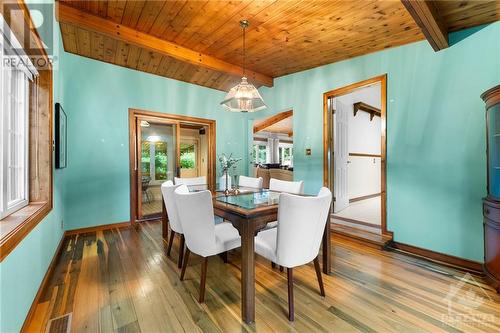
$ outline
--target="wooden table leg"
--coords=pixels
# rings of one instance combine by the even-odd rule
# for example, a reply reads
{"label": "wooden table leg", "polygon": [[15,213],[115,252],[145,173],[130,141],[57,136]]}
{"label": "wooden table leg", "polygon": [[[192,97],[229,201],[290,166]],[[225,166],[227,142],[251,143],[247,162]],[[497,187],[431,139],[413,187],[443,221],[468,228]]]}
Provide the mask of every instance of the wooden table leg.
{"label": "wooden table leg", "polygon": [[251,323],[255,321],[255,274],[254,241],[254,227],[252,221],[245,221],[240,225],[241,247],[242,258],[241,271],[241,276],[242,318],[245,323]]}
{"label": "wooden table leg", "polygon": [[331,247],[330,226],[330,211],[329,211],[324,233],[323,238],[322,245],[323,273],[329,275],[331,272]]}

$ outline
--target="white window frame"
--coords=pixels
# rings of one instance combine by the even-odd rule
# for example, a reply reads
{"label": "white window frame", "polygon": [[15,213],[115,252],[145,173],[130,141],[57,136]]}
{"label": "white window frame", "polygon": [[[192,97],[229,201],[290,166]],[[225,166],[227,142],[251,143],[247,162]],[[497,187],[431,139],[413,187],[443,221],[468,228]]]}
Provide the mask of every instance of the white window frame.
{"label": "white window frame", "polygon": [[293,156],[294,152],[293,147],[293,143],[289,143],[279,142],[278,146],[278,150],[279,152],[279,148],[283,148],[279,157],[279,161],[280,159],[282,161],[282,165],[286,165],[284,164],[283,163],[284,158],[283,153],[285,148],[290,148],[291,150],[291,156],[290,165],[287,166],[293,167]]}
{"label": "white window frame", "polygon": [[[32,81],[38,73],[13,33],[0,13],[0,97],[0,139],[0,220],[24,207],[29,204],[29,98],[30,94],[29,89],[29,81]],[[8,181],[8,164],[11,147],[9,147],[9,132],[10,120],[6,121],[7,115],[7,102],[10,98],[6,98],[5,75],[6,71],[4,68],[7,60],[12,64],[16,64],[17,71],[11,71],[16,76],[19,70],[25,75],[22,78],[17,80],[18,86],[11,89],[17,93],[22,92],[24,96],[16,97],[16,101],[20,103],[19,109],[23,111],[22,119],[24,128],[17,128],[12,130],[19,130],[18,135],[24,140],[21,144],[24,148],[22,160],[20,164],[23,169],[24,192],[22,198],[9,202],[10,185]],[[5,50],[8,50],[8,54],[5,54]]]}
{"label": "white window frame", "polygon": [[253,160],[254,165],[255,164],[259,164],[258,159],[258,146],[265,146],[266,148],[266,162],[265,160],[264,164],[270,163],[270,149],[269,145],[267,141],[253,141],[253,149],[255,156],[255,160]]}

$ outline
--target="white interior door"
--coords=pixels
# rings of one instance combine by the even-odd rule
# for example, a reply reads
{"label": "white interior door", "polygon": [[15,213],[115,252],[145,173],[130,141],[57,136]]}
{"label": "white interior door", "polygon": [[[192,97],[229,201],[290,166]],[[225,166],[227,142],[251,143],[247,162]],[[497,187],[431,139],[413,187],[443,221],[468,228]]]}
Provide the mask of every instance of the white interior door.
{"label": "white interior door", "polygon": [[338,212],[348,207],[349,203],[348,192],[348,159],[349,155],[348,148],[348,106],[337,99],[336,102],[334,140],[334,195],[335,199],[334,206],[334,213]]}

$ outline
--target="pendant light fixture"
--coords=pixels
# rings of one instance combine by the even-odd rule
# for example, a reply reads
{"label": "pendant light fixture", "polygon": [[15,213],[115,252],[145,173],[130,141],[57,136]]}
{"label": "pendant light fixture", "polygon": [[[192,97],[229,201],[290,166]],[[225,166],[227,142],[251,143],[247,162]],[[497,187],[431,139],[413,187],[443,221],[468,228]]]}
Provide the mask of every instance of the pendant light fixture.
{"label": "pendant light fixture", "polygon": [[249,26],[249,22],[247,20],[243,20],[239,22],[243,30],[243,76],[240,83],[232,88],[230,90],[226,96],[225,100],[220,103],[220,104],[229,111],[236,112],[253,112],[261,110],[267,107],[257,89],[252,84],[248,83],[245,73],[246,50],[245,37],[245,29]]}

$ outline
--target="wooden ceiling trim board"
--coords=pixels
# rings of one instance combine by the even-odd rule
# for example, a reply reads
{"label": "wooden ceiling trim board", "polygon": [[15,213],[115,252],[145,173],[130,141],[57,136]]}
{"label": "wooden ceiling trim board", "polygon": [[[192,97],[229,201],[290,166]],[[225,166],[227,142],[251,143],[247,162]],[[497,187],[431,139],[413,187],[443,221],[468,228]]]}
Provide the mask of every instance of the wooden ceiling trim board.
{"label": "wooden ceiling trim board", "polygon": [[[174,37],[172,41],[177,44],[184,45],[188,38],[200,30],[208,25],[215,15],[220,16],[219,14],[224,8],[227,3],[220,1],[207,1],[204,5],[196,15],[190,19],[189,23],[185,24],[180,30]],[[210,15],[212,12],[214,15]]]}
{"label": "wooden ceiling trim board", "polygon": [[[240,66],[234,65],[224,61],[180,46],[175,44],[121,25],[117,24],[94,15],[83,12],[58,2],[58,10],[57,8],[59,22],[73,24],[123,41],[132,44],[166,55],[170,56],[189,63],[214,70],[221,71],[234,76],[241,76],[243,70]],[[249,80],[269,87],[273,85],[273,79],[266,75],[249,70],[246,71]]]}
{"label": "wooden ceiling trim board", "polygon": [[[292,15],[298,15],[304,19],[291,22],[286,18],[279,21],[266,22],[260,26],[258,35],[254,34],[251,30],[248,33],[248,44],[253,46],[249,49],[248,56],[250,60],[260,54],[266,54],[260,58],[267,59],[274,53],[281,52],[287,43],[286,40],[295,41],[299,39],[304,40],[301,36],[305,33],[312,36],[319,36],[324,35],[326,30],[330,34],[340,33],[344,34],[350,32],[345,29],[353,24],[342,24],[337,21],[327,20],[330,25],[324,24],[315,24],[316,29],[303,31],[303,21],[309,21],[309,15],[314,16],[315,9],[312,9],[308,14],[304,12],[292,13]],[[365,16],[362,11],[355,8],[344,8],[344,12],[337,10],[338,3],[332,1],[329,7],[322,9],[327,12],[336,12],[335,17],[340,17],[345,14],[349,14],[350,22],[364,21],[359,23],[360,27],[369,26],[373,18],[369,17],[364,20],[361,19]],[[280,31],[286,31],[286,38],[273,38],[272,46],[258,41],[266,35],[276,36],[280,35]],[[225,59],[235,57],[235,50],[229,45],[222,53],[218,52],[214,55]],[[286,52],[303,52],[302,49],[310,49],[309,45],[302,45],[302,48],[291,48]],[[286,25],[286,30],[280,28]],[[266,50],[273,50],[270,54]],[[354,33],[359,34],[359,32],[354,31]],[[313,51],[317,52],[317,48]]]}
{"label": "wooden ceiling trim board", "polygon": [[167,56],[163,56],[159,65],[157,73],[162,76],[165,76],[165,74],[168,69],[169,64],[172,60],[171,58]]}
{"label": "wooden ceiling trim board", "polygon": [[113,21],[121,23],[125,8],[126,2],[126,1],[117,0],[113,0],[108,2],[108,7],[107,16],[113,20]]}
{"label": "wooden ceiling trim board", "polygon": [[91,39],[89,31],[82,29],[77,28],[77,38],[79,47],[79,51],[85,56],[90,56],[91,52]]}
{"label": "wooden ceiling trim board", "polygon": [[115,61],[115,57],[117,53],[117,40],[108,37],[104,37],[104,61],[114,63]]}
{"label": "wooden ceiling trim board", "polygon": [[147,72],[147,69],[149,64],[151,60],[151,56],[152,52],[146,49],[141,49],[137,69],[141,71]]}
{"label": "wooden ceiling trim board", "polygon": [[[260,43],[256,45],[255,41],[263,42],[269,39],[265,37],[272,36],[273,35],[268,34],[269,30],[264,28],[266,23],[271,24],[277,20],[281,20],[287,24],[288,24],[289,18],[299,11],[303,1],[297,1],[291,6],[286,2],[278,2],[272,11],[263,10],[249,19],[250,25],[246,32],[247,40],[247,44],[252,46],[246,49],[248,50],[247,54],[250,56],[254,47],[262,45]],[[234,32],[231,39],[227,38],[227,42],[223,44],[217,44],[219,47],[213,47],[215,42],[211,43],[208,47],[204,48],[203,51],[217,56],[222,58],[228,54],[237,52],[242,49],[242,33],[238,23],[239,19],[227,26],[227,28],[232,28]],[[271,40],[276,42],[276,38],[274,35]],[[266,48],[270,47],[269,43],[266,43]],[[235,29],[236,27],[240,29]]]}
{"label": "wooden ceiling trim board", "polygon": [[223,32],[227,32],[222,28],[229,26],[238,27],[240,30],[238,23],[239,21],[235,17],[238,13],[243,11],[246,7],[250,6],[252,2],[238,1],[232,1],[227,3],[227,4],[224,8],[225,16],[215,12],[208,24],[204,28],[202,33],[200,29],[190,37],[188,39],[183,45],[189,48],[202,52],[208,45],[221,38],[225,38]]}
{"label": "wooden ceiling trim board", "polygon": [[168,1],[147,1],[144,6],[141,13],[136,26],[133,28],[142,32],[148,32],[151,28],[155,22],[159,15],[163,9],[168,3]]}
{"label": "wooden ceiling trim board", "polygon": [[421,29],[423,33],[435,51],[439,51],[448,47],[448,34],[446,25],[443,21],[433,1],[424,0],[426,1],[410,0],[401,0],[404,5],[417,24]]}
{"label": "wooden ceiling trim board", "polygon": [[185,5],[186,5],[187,1],[169,1],[163,8],[150,30],[148,34],[161,38],[165,35],[165,31],[168,31],[172,21],[179,13]]}
{"label": "wooden ceiling trim board", "polygon": [[292,116],[293,116],[293,110],[289,110],[289,111],[282,112],[268,118],[261,122],[260,122],[253,127],[253,133],[256,133],[265,129],[272,125],[277,123]]}
{"label": "wooden ceiling trim board", "polygon": [[117,44],[117,53],[113,62],[121,66],[126,66],[129,52],[129,45],[121,41],[120,40]]}
{"label": "wooden ceiling trim board", "polygon": [[145,4],[145,0],[136,0],[134,1],[127,1],[124,13],[121,24],[134,28],[137,24],[137,23]]}
{"label": "wooden ceiling trim board", "polygon": [[242,30],[239,24],[240,21],[245,19],[249,21],[250,25],[246,32],[248,32],[252,29],[258,27],[261,23],[259,19],[259,14],[264,17],[263,13],[272,13],[272,10],[277,2],[271,2],[263,0],[265,1],[253,1],[241,11],[237,12],[229,21],[217,30],[216,34],[213,35],[213,38],[205,38],[200,45],[200,51],[210,54],[215,54],[215,50],[225,49],[227,45],[237,39],[239,47],[237,51],[241,56],[242,50]]}
{"label": "wooden ceiling trim board", "polygon": [[108,4],[109,4],[107,0],[99,0],[98,9],[98,14],[103,17],[107,17]]}
{"label": "wooden ceiling trim board", "polygon": [[147,69],[147,72],[152,73],[157,73],[160,65],[160,63],[163,57],[161,54],[152,52],[151,55],[151,59]]}
{"label": "wooden ceiling trim board", "polygon": [[61,30],[63,38],[63,46],[65,50],[69,50],[67,52],[78,53],[77,42],[75,27],[71,25],[63,24],[61,26]]}
{"label": "wooden ceiling trim board", "polygon": [[[283,60],[291,64],[301,64],[295,66],[289,67],[287,71],[280,72],[280,75],[284,75],[295,72],[324,65],[337,61],[377,52],[388,48],[402,45],[421,40],[425,38],[419,29],[416,28],[413,35],[408,36],[408,31],[403,31],[386,37],[382,39],[373,40],[373,38],[367,38],[356,40],[356,44],[361,47],[351,48],[347,50],[340,50],[336,48],[334,44],[326,51],[320,51],[324,54],[323,58],[318,59],[313,57],[318,51],[305,52],[301,54],[288,54],[288,60]],[[277,65],[269,61],[265,61],[261,63],[256,63],[251,65],[255,70],[268,73],[273,77],[278,75],[271,69]],[[269,55],[265,55],[270,59],[276,57],[276,53]],[[300,57],[309,58],[311,61],[300,61]],[[337,45],[345,40],[339,39]],[[394,38],[399,38],[395,42]],[[370,53],[365,51],[370,49]]]}
{"label": "wooden ceiling trim board", "polygon": [[477,1],[440,1],[442,0],[434,2],[441,16],[447,24],[448,31],[456,31],[472,27],[483,24],[494,22],[500,19],[500,1],[490,0],[485,1],[481,0]]}
{"label": "wooden ceiling trim board", "polygon": [[134,69],[137,69],[139,59],[140,55],[141,49],[133,45],[130,45],[129,47],[129,51],[127,59],[127,67]]}
{"label": "wooden ceiling trim board", "polygon": [[201,1],[188,1],[175,18],[172,20],[170,29],[166,30],[165,34],[160,38],[175,42],[175,38],[192,22],[194,18],[201,16],[200,12],[208,2],[199,0]]}
{"label": "wooden ceiling trim board", "polygon": [[[90,32],[91,38],[91,51],[90,55],[86,55],[95,59],[102,60],[104,59],[104,36],[94,32]],[[83,29],[78,28],[79,31],[83,31]],[[88,31],[85,32],[89,33]],[[78,42],[81,43],[81,41]]]}

